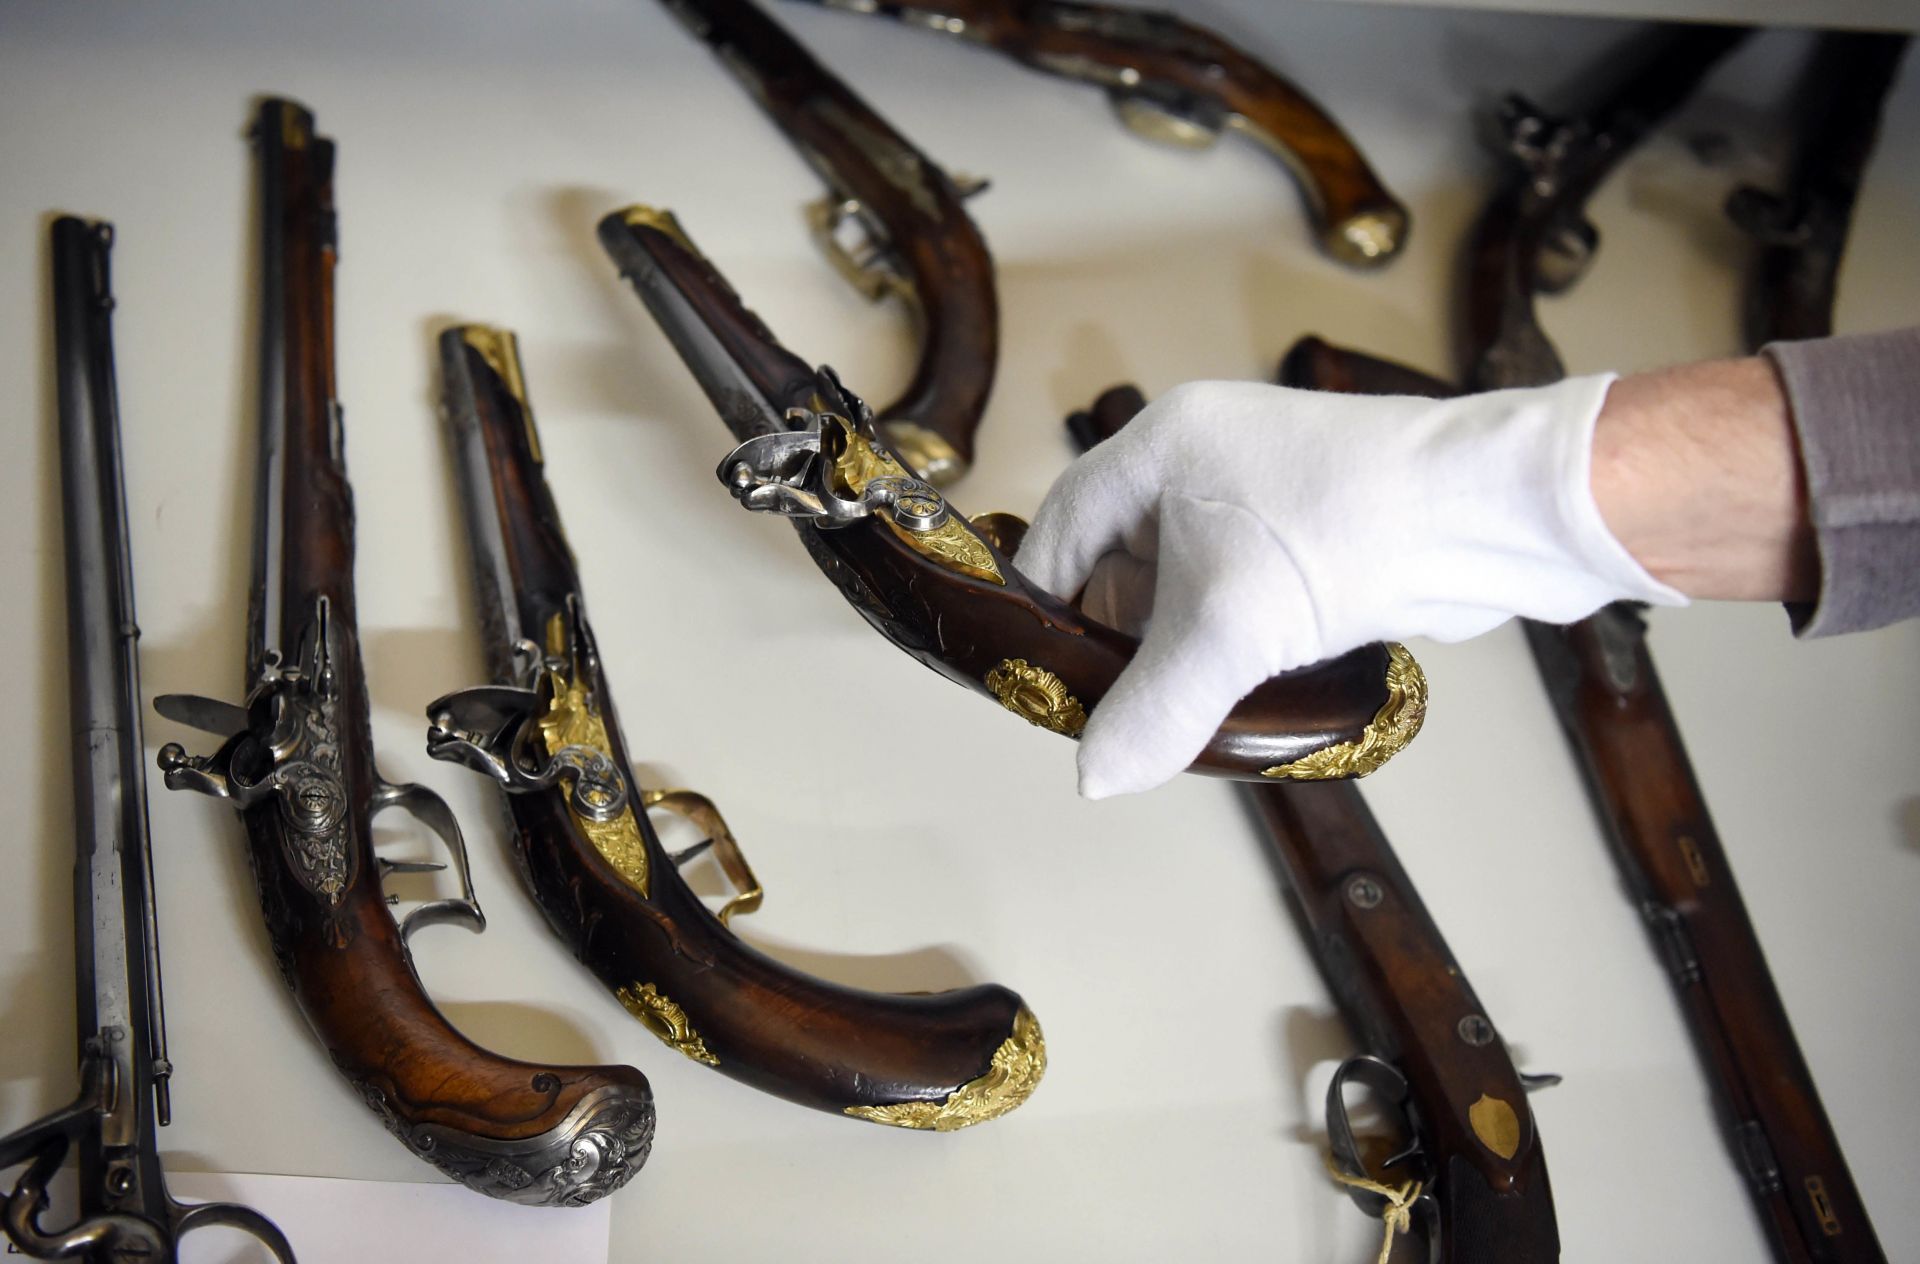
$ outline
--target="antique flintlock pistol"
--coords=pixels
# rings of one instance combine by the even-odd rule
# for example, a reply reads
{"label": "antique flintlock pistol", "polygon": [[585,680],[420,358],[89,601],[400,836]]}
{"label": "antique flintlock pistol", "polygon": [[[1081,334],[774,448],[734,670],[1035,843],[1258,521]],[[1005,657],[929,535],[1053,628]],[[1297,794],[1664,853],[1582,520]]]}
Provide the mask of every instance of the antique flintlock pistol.
{"label": "antique flintlock pistol", "polygon": [[[783,347],[693,245],[670,213],[639,206],[604,217],[598,231],[605,248],[669,337],[740,444],[721,461],[717,475],[745,507],[788,517],[818,565],[865,618],[890,641],[947,678],[993,697],[1009,710],[1052,732],[1074,737],[1137,648],[1137,640],[1092,620],[1023,579],[993,537],[1008,522],[968,523],[937,489],[907,472],[864,404],[824,368],[818,372]],[[1425,713],[1426,680],[1402,646],[1371,645],[1324,664],[1264,681],[1237,705],[1191,770],[1236,778],[1324,779],[1366,775],[1412,740]]]}
{"label": "antique flintlock pistol", "polygon": [[[463,496],[492,683],[432,702],[429,753],[474,768],[499,782],[511,816],[519,867],[551,927],[627,1009],[670,1047],[747,1084],[809,1106],[900,1127],[949,1131],[994,1118],[1025,1102],[1045,1070],[1045,1048],[1037,1021],[1015,993],[993,984],[935,993],[891,994],[857,990],[801,973],[743,943],[728,927],[729,918],[758,908],[762,891],[716,807],[694,791],[642,789],[630,769],[625,743],[543,461],[514,337],[504,330],[471,324],[447,330],[440,339],[446,414]],[[677,866],[704,846],[676,855],[664,851],[646,811],[653,806],[682,813],[700,827],[739,893],[715,916],[681,879]]]}
{"label": "antique flintlock pistol", "polygon": [[[155,1131],[171,1121],[169,1077],[145,784],[133,586],[111,337],[110,224],[63,216],[52,224],[53,292],[67,581],[70,714],[78,852],[74,866],[81,1091],[72,1103],[0,1139],[0,1170],[28,1162],[0,1207],[0,1224],[19,1253],[36,1260],[83,1257],[98,1264],[171,1264],[181,1237],[197,1228],[220,1225],[246,1232],[285,1264],[295,1257],[280,1229],[252,1208],[222,1203],[180,1204],[166,1187]],[[78,1156],[78,1214],[66,1229],[43,1227],[47,1185],[72,1148]]]}
{"label": "antique flintlock pistol", "polygon": [[[936,484],[947,484],[966,472],[973,459],[974,437],[988,400],[997,365],[999,316],[992,261],[981,233],[963,206],[963,199],[985,188],[985,181],[951,177],[896,130],[751,0],[661,0],[739,80],[830,190],[806,212],[815,241],[840,273],[872,302],[896,296],[912,311],[920,347],[913,378],[899,399],[879,411],[878,423],[907,469]],[[849,227],[860,235],[853,245],[844,240]]]}
{"label": "antique flintlock pistol", "polygon": [[[233,805],[246,824],[250,859],[277,964],[310,1027],[353,1090],[408,1149],[472,1189],[526,1205],[581,1205],[616,1190],[638,1171],[652,1146],[654,1111],[647,1080],[633,1068],[547,1066],[503,1058],[468,1041],[431,1005],[414,971],[407,945],[410,933],[439,922],[484,929],[458,827],[444,800],[423,786],[387,784],[374,767],[367,690],[357,636],[353,582],[353,509],[344,461],[342,412],[334,395],[332,305],[337,243],[331,185],[334,145],[315,134],[311,113],[293,102],[263,101],[253,133],[261,162],[262,259],[260,440],[244,704],[175,695],[155,700],[160,713],[224,739],[214,756],[196,759],[170,743],[159,754],[169,789],[197,790]],[[398,806],[433,830],[450,852],[461,894],[419,905],[397,925],[381,885],[388,874],[444,868],[377,856],[370,818]]]}
{"label": "antique flintlock pistol", "polygon": [[[1525,1094],[1560,1077],[1520,1073],[1356,784],[1245,785],[1308,946],[1361,1052],[1343,1062],[1329,1085],[1325,1115],[1333,1162],[1348,1181],[1369,1181],[1372,1189],[1348,1183],[1347,1192],[1364,1213],[1385,1220],[1389,1245],[1398,1233],[1415,1233],[1427,1246],[1416,1257],[1457,1264],[1538,1264],[1559,1259],[1557,1226],[1542,1146]],[[1405,1140],[1386,1160],[1370,1164],[1355,1131],[1346,1090],[1355,1083],[1366,1087],[1397,1116]],[[1146,403],[1137,388],[1117,385],[1066,422],[1082,450],[1116,434]],[[1404,1207],[1405,1224],[1388,1214]]]}
{"label": "antique flintlock pistol", "polygon": [[1745,185],[1728,200],[1727,212],[1760,246],[1749,280],[1744,324],[1747,344],[1753,350],[1773,341],[1830,336],[1838,278],[1854,205],[1877,138],[1882,108],[1911,37],[1903,34],[1834,31],[1820,35],[1793,109],[1798,144],[1782,189],[1776,193]]}
{"label": "antique flintlock pistol", "polygon": [[[1745,1179],[1777,1259],[1795,1263],[1877,1264],[1885,1258],[1798,1044],[1708,810],[1646,644],[1644,619],[1631,603],[1617,603],[1565,628],[1523,620],[1526,637],[1626,886],[1666,966],[1706,1072],[1734,1162]],[[1467,377],[1476,390],[1545,384],[1564,376],[1558,357],[1537,319],[1535,295],[1564,289],[1577,280],[1598,238],[1583,216],[1590,193],[1638,141],[1678,106],[1746,32],[1729,28],[1676,26],[1651,37],[1651,50],[1597,107],[1570,121],[1551,120],[1524,103],[1509,103],[1509,181],[1473,230],[1467,299]],[[1284,362],[1297,374],[1322,370],[1352,389],[1447,396],[1455,388],[1407,369],[1311,340]],[[1295,375],[1287,385],[1326,385]]]}
{"label": "antique flintlock pistol", "polygon": [[1099,86],[1107,92],[1121,120],[1134,131],[1154,141],[1194,148],[1208,147],[1228,128],[1247,136],[1278,157],[1297,179],[1322,248],[1334,259],[1355,267],[1376,267],[1393,258],[1406,243],[1409,225],[1408,210],[1385,188],[1352,141],[1322,107],[1281,75],[1229,41],[1172,13],[1071,0],[811,0],[831,8],[882,16],[984,45],[1039,70]]}

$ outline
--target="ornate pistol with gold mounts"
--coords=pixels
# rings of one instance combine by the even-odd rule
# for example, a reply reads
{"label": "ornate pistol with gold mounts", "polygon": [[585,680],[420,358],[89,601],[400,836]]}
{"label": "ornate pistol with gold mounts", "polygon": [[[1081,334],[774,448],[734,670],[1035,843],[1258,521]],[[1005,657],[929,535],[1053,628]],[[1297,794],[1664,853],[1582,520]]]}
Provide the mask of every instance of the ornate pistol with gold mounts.
{"label": "ornate pistol with gold mounts", "polygon": [[[1313,956],[1362,1052],[1344,1061],[1329,1086],[1326,1114],[1333,1170],[1360,1210],[1385,1222],[1385,1259],[1399,1234],[1412,1234],[1427,1247],[1408,1256],[1457,1264],[1538,1264],[1559,1259],[1557,1226],[1543,1153],[1525,1093],[1559,1078],[1521,1074],[1355,784],[1253,784],[1245,787]],[[1115,434],[1146,403],[1137,388],[1119,385],[1067,420],[1069,431],[1083,450]],[[1371,1162],[1350,1115],[1347,1088],[1363,1084],[1404,1126],[1392,1152]]]}
{"label": "ornate pistol with gold mounts", "polygon": [[[938,490],[907,472],[864,404],[826,368],[817,372],[783,347],[693,245],[670,213],[637,206],[608,216],[599,224],[600,241],[669,337],[740,444],[722,460],[717,475],[746,508],[789,517],[814,560],[860,613],[891,642],[949,679],[987,695],[1032,724],[1073,737],[1137,648],[1137,640],[1090,619],[1026,581],[1008,560],[999,539],[1018,525],[1002,515],[967,522]],[[1426,701],[1425,676],[1401,646],[1371,645],[1314,668],[1270,679],[1241,700],[1191,770],[1241,779],[1324,779],[1365,775],[1403,747],[1419,729]]]}
{"label": "ornate pistol with gold mounts", "polygon": [[838,9],[882,16],[984,45],[1037,69],[1104,88],[1125,125],[1149,139],[1192,148],[1208,147],[1228,128],[1250,137],[1282,161],[1298,180],[1321,247],[1337,261],[1360,268],[1383,265],[1403,248],[1410,227],[1407,209],[1384,187],[1350,138],[1324,109],[1283,76],[1219,35],[1165,12],[1067,0],[811,0]]}
{"label": "ornate pistol with gold mounts", "polygon": [[985,182],[951,177],[898,132],[751,0],[662,0],[743,84],[823,181],[829,194],[806,209],[814,240],[841,274],[871,301],[897,297],[910,308],[917,326],[920,352],[912,379],[899,399],[878,411],[878,423],[908,470],[939,485],[962,476],[973,460],[975,435],[990,393],[997,361],[999,317],[992,262],[984,240],[961,201],[984,187]]}
{"label": "ornate pistol with gold mounts", "polygon": [[[446,411],[462,489],[492,683],[433,702],[429,752],[487,774],[502,786],[521,871],[550,925],[630,1012],[672,1049],[750,1085],[805,1105],[899,1127],[948,1131],[994,1118],[1026,1101],[1044,1072],[1046,1054],[1038,1025],[1017,994],[986,984],[939,993],[897,995],[856,990],[801,973],[744,944],[728,927],[729,918],[758,908],[762,892],[717,808],[691,790],[643,790],[634,776],[545,468],[514,340],[508,331],[472,325],[447,330],[440,340]],[[667,854],[647,816],[650,807],[683,813],[702,829],[738,893],[716,916],[680,878],[677,865],[703,847]]]}
{"label": "ornate pistol with gold mounts", "polygon": [[[521,1204],[582,1205],[621,1187],[644,1163],[652,1141],[655,1113],[646,1079],[629,1066],[548,1067],[508,1059],[474,1045],[436,1012],[414,971],[406,944],[411,932],[439,922],[483,929],[460,832],[445,802],[422,786],[388,784],[374,768],[366,684],[357,637],[353,583],[353,515],[332,366],[332,278],[337,249],[331,185],[334,146],[315,134],[311,113],[288,100],[266,100],[253,131],[261,166],[262,257],[260,443],[244,704],[177,695],[155,700],[160,713],[224,739],[214,756],[196,759],[171,743],[159,753],[168,788],[199,791],[227,802],[240,813],[275,959],[309,1026],[358,1095],[409,1150],[472,1189]],[[438,835],[450,853],[461,894],[421,904],[396,923],[381,885],[389,873],[445,868],[376,855],[370,818],[394,806],[405,809]]]}
{"label": "ornate pistol with gold mounts", "polygon": [[[34,1259],[85,1258],[100,1264],[173,1261],[180,1238],[195,1228],[221,1224],[253,1236],[283,1264],[293,1264],[293,1252],[279,1229],[251,1208],[222,1203],[180,1204],[168,1193],[155,1132],[170,1121],[169,1077],[144,776],[133,587],[111,338],[110,225],[61,215],[52,225],[53,293],[67,585],[70,707],[77,856],[74,864],[80,1092],[72,1103],[0,1139],[0,1170],[28,1164],[0,1205],[0,1224],[18,1253]],[[43,1227],[48,1183],[72,1149],[78,1156],[78,1213],[66,1228]]]}
{"label": "ornate pistol with gold mounts", "polygon": [[[1826,1264],[1877,1264],[1885,1259],[1778,994],[1645,643],[1645,623],[1636,607],[1620,602],[1565,628],[1524,620],[1526,637],[1625,883],[1666,966],[1707,1074],[1735,1166],[1744,1175],[1777,1260]],[[1525,105],[1508,105],[1513,164],[1506,187],[1481,218],[1471,242],[1466,331],[1467,376],[1476,390],[1545,384],[1562,376],[1559,358],[1538,322],[1534,296],[1575,282],[1597,239],[1584,220],[1584,204],[1608,171],[1685,97],[1745,32],[1725,28],[1683,27],[1662,30],[1602,104],[1580,118],[1554,122]],[[1327,386],[1332,380],[1363,393],[1454,394],[1448,383],[1314,340],[1288,354],[1289,386]]]}

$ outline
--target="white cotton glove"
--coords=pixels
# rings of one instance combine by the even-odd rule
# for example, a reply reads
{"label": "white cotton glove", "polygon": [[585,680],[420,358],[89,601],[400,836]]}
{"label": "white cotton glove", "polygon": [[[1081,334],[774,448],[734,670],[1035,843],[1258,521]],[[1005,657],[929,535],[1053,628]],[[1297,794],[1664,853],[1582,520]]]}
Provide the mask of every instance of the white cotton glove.
{"label": "white cotton glove", "polygon": [[1018,566],[1033,582],[1066,599],[1081,590],[1088,615],[1143,637],[1138,654],[1091,714],[1079,750],[1079,792],[1091,799],[1152,788],[1187,768],[1237,701],[1269,676],[1334,657],[1369,642],[1419,637],[1452,642],[1474,637],[1517,615],[1564,624],[1619,598],[1682,606],[1686,597],[1650,576],[1605,526],[1588,483],[1593,427],[1613,376],[1608,375],[1448,400],[1343,395],[1240,382],[1189,382],[1148,405],[1124,430],[1075,462],[1050,490],[1019,550]]}

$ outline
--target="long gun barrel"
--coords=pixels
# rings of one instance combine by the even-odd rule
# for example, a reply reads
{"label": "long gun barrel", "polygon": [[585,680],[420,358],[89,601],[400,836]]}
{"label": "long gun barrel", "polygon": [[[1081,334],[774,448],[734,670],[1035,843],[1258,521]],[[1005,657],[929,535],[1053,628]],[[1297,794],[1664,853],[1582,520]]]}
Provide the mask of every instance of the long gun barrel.
{"label": "long gun barrel", "polygon": [[[997,365],[999,316],[992,261],[983,237],[961,203],[984,183],[957,181],[906,139],[751,0],[662,0],[743,84],[828,187],[829,195],[807,208],[814,239],[840,272],[871,300],[899,297],[915,314],[920,346],[913,377],[898,400],[878,411],[877,421],[903,463],[918,476],[943,485],[964,474],[974,458],[974,436],[986,407]],[[850,223],[866,240],[849,244],[843,231]]]}
{"label": "long gun barrel", "polygon": [[[285,1264],[293,1264],[293,1252],[279,1229],[253,1209],[226,1203],[180,1204],[167,1192],[154,1131],[172,1117],[144,776],[134,601],[111,334],[110,225],[62,215],[51,230],[69,640],[73,652],[69,685],[77,853],[74,869],[81,1093],[70,1105],[0,1140],[0,1170],[31,1160],[4,1203],[0,1223],[18,1251],[37,1259],[84,1257],[103,1264],[174,1260],[179,1238],[191,1229],[218,1224],[247,1232]],[[71,1149],[78,1149],[78,1216],[65,1230],[41,1226],[47,1183]]]}
{"label": "long gun barrel", "polygon": [[1193,148],[1207,147],[1229,128],[1247,136],[1280,159],[1297,179],[1323,250],[1352,267],[1370,267],[1385,263],[1404,247],[1410,222],[1406,208],[1386,189],[1338,122],[1298,87],[1233,43],[1172,13],[1068,0],[811,0],[851,12],[875,14],[984,45],[1039,70],[1099,86],[1108,93],[1122,122],[1148,139]]}
{"label": "long gun barrel", "polygon": [[1799,144],[1783,188],[1776,193],[1745,185],[1728,200],[1727,212],[1760,246],[1749,278],[1744,322],[1745,342],[1752,350],[1773,341],[1830,336],[1839,274],[1855,202],[1878,136],[1882,108],[1911,38],[1906,35],[1859,32],[1830,32],[1820,35],[1794,110]]}
{"label": "long gun barrel", "polygon": [[[911,996],[861,991],[805,975],[746,945],[728,929],[728,916],[758,908],[762,893],[724,821],[706,798],[686,790],[645,790],[636,782],[543,460],[513,335],[483,325],[446,330],[440,342],[447,419],[462,491],[492,683],[431,703],[430,753],[489,774],[505,791],[522,873],[554,930],[636,1018],[677,1052],[758,1088],[809,1106],[896,1126],[947,1131],[992,1119],[1026,1101],[1045,1070],[1040,1026],[1016,994],[994,984]],[[682,811],[704,830],[740,893],[716,917],[686,885],[646,815],[650,806]]]}
{"label": "long gun barrel", "polygon": [[[1843,1264],[1884,1259],[1753,930],[1645,643],[1644,621],[1631,605],[1613,605],[1567,628],[1526,621],[1526,634],[1633,902],[1639,907],[1669,972],[1706,1068],[1736,1165],[1747,1180],[1778,1259]],[[1370,394],[1453,395],[1453,386],[1407,367],[1312,340],[1315,346],[1290,353],[1287,385]]]}
{"label": "long gun barrel", "polygon": [[[599,228],[602,244],[669,337],[740,444],[717,471],[743,505],[791,517],[809,553],[858,611],[890,641],[951,680],[989,695],[1039,727],[1074,737],[1137,648],[1137,640],[1094,621],[1025,581],[983,529],[973,527],[934,487],[908,474],[860,401],[827,370],[817,372],[781,345],[694,246],[670,213],[637,206],[605,217]],[[1424,715],[1425,679],[1404,647],[1373,644],[1314,668],[1267,680],[1239,703],[1191,770],[1242,779],[1322,779],[1366,775],[1411,741]]]}
{"label": "long gun barrel", "polygon": [[[1566,628],[1525,621],[1527,641],[1588,786],[1613,854],[1664,959],[1711,1080],[1729,1143],[1779,1260],[1847,1264],[1885,1259],[1787,1018],[1646,646],[1644,623],[1635,607],[1618,603]],[[1632,147],[1680,103],[1745,33],[1719,28],[1679,28],[1584,116],[1546,128],[1526,123],[1509,133],[1514,164],[1507,186],[1475,229],[1466,352],[1469,382],[1476,390],[1542,384],[1563,375],[1534,313],[1534,294],[1574,283],[1580,270],[1541,273],[1534,262],[1576,230],[1589,253],[1596,236],[1584,219],[1585,200]]]}
{"label": "long gun barrel", "polygon": [[[1544,1156],[1525,1092],[1554,1079],[1521,1074],[1356,786],[1349,783],[1244,786],[1294,903],[1307,943],[1363,1052],[1342,1063],[1328,1089],[1327,1125],[1335,1162],[1347,1178],[1371,1182],[1375,1188],[1348,1187],[1361,1210],[1384,1219],[1394,1204],[1379,1188],[1394,1188],[1428,1247],[1422,1257],[1458,1264],[1541,1264],[1559,1257],[1558,1233]],[[1404,1117],[1411,1140],[1385,1163],[1369,1167],[1357,1141],[1344,1090],[1350,1082],[1365,1085]],[[1083,449],[1112,436],[1145,404],[1132,386],[1117,386],[1068,419],[1068,430]]]}
{"label": "long gun barrel", "polygon": [[[645,1077],[628,1066],[558,1067],[508,1060],[468,1041],[433,1008],[413,970],[406,940],[419,927],[445,921],[483,929],[460,832],[445,802],[423,786],[386,783],[374,766],[366,685],[358,642],[353,583],[353,515],[332,361],[332,277],[337,245],[331,186],[334,146],[315,133],[311,113],[288,100],[267,100],[260,106],[254,136],[261,163],[263,248],[261,429],[244,706],[180,695],[156,700],[162,713],[226,739],[214,756],[196,759],[170,743],[159,758],[170,789],[193,789],[226,801],[241,813],[275,959],[311,1029],[360,1098],[411,1151],[472,1189],[523,1204],[580,1205],[617,1189],[640,1168],[652,1142],[654,1112]],[[374,852],[371,817],[398,806],[430,828],[448,849],[462,894],[422,904],[396,924],[381,884],[387,872],[441,867],[385,860]]]}

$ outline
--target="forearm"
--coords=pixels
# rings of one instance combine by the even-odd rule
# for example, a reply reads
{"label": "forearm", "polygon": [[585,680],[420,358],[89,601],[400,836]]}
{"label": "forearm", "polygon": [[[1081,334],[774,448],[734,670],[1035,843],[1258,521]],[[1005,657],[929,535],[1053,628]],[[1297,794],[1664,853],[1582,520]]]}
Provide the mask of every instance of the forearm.
{"label": "forearm", "polygon": [[1693,364],[1620,378],[1610,390],[1595,427],[1590,484],[1604,520],[1621,542],[1653,576],[1696,599],[1811,600],[1819,588],[1819,561],[1809,515],[1807,486],[1786,392],[1769,362],[1754,357]]}

